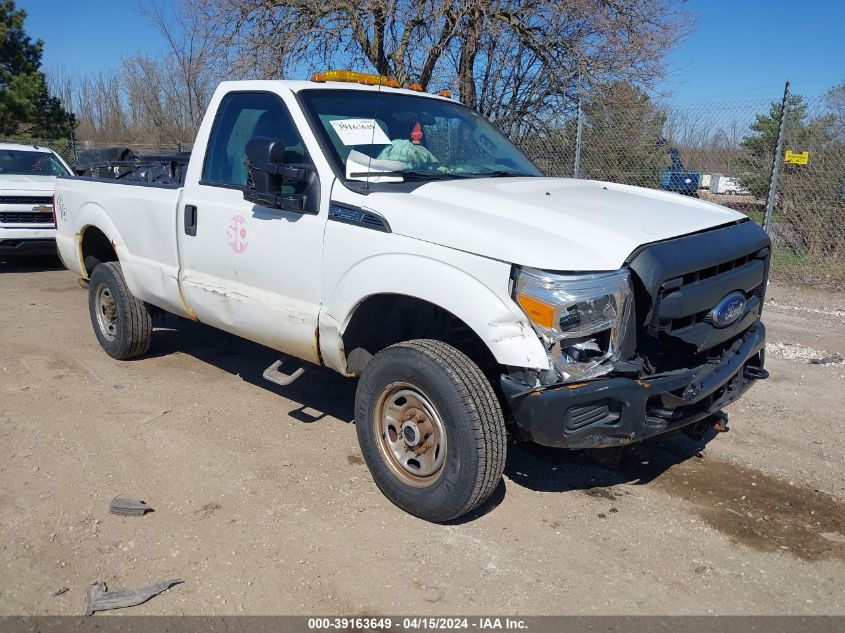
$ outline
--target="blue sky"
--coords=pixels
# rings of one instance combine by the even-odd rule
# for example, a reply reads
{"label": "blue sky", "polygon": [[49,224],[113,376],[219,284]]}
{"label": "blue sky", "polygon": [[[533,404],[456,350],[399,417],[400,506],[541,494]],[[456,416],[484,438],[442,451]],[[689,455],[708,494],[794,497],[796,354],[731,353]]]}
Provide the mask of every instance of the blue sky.
{"label": "blue sky", "polygon": [[118,66],[122,58],[139,51],[150,52],[164,50],[164,41],[158,32],[138,10],[141,3],[134,0],[16,0],[16,5],[28,12],[24,27],[32,39],[44,39],[45,45],[42,60],[44,69],[48,72],[62,67],[69,72],[87,73]]}
{"label": "blue sky", "polygon": [[[708,102],[780,97],[785,79],[791,79],[793,92],[808,95],[822,94],[833,85],[845,81],[845,0],[818,0],[811,2],[776,0],[689,0],[686,4],[696,16],[694,32],[669,56],[670,73],[660,88],[671,93],[670,102],[679,105]],[[165,49],[162,38],[137,9],[140,3],[133,0],[18,0],[17,4],[28,12],[26,27],[30,35],[45,40],[44,67],[48,71],[62,68],[70,73],[91,72],[118,66],[121,58],[139,51],[152,53]]]}
{"label": "blue sky", "polygon": [[823,94],[831,87],[845,80],[845,5],[842,0],[787,1],[783,0],[690,0],[686,3],[696,16],[695,29],[688,39],[674,50],[669,59],[670,69],[664,88],[674,93],[673,103],[680,105],[703,102],[765,98],[780,99],[786,78],[790,80],[792,91],[806,96]]}

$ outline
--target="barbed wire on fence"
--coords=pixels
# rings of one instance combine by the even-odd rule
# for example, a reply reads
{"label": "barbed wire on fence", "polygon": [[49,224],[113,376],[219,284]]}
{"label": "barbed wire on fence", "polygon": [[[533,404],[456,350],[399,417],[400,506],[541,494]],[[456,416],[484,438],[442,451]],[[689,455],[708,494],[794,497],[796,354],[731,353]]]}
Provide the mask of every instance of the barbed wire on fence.
{"label": "barbed wire on fence", "polygon": [[[622,86],[608,99],[583,99],[581,144],[577,143],[578,118],[552,121],[515,140],[546,174],[572,178],[577,159],[580,177],[666,190],[682,195],[690,195],[738,210],[763,225],[780,124],[783,117],[783,155],[777,170],[777,183],[768,230],[773,244],[772,273],[779,280],[845,289],[845,96],[837,103],[829,97],[789,97],[785,111],[779,99],[728,102],[669,107],[656,104],[639,92]],[[131,143],[69,139],[2,139],[8,142],[26,142],[53,148],[73,165],[82,150],[115,146],[127,147],[137,155],[190,151],[191,142]]]}

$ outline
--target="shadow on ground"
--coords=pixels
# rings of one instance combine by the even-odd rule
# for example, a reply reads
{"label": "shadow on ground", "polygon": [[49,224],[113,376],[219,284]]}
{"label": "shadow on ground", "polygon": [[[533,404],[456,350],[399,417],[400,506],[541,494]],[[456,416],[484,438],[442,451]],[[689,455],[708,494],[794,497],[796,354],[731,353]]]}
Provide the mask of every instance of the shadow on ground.
{"label": "shadow on ground", "polygon": [[677,464],[701,457],[705,446],[718,434],[711,430],[701,441],[696,441],[679,432],[634,444],[623,450],[618,467],[609,467],[596,462],[583,451],[573,451],[544,447],[529,443],[519,443],[510,445],[505,474],[517,484],[532,490],[546,492],[564,492],[573,490],[594,491],[595,496],[602,496],[600,489],[624,483],[642,485],[649,483]]}
{"label": "shadow on ground", "polygon": [[29,273],[50,271],[65,270],[58,256],[0,256],[0,274],[7,273]]}
{"label": "shadow on ground", "polygon": [[[328,415],[349,424],[353,421],[353,410],[356,381],[347,379],[329,369],[310,364],[263,346],[205,325],[170,315],[156,318],[152,347],[145,358],[166,356],[178,352],[188,355],[237,376],[249,383],[298,403],[301,407],[288,414],[302,423],[315,423]],[[304,365],[306,373],[292,384],[284,387],[271,383],[262,377],[263,371],[277,360],[283,360],[280,370],[289,373]]]}
{"label": "shadow on ground", "polygon": [[[180,352],[235,375],[247,382],[300,404],[289,416],[303,423],[316,423],[328,416],[352,424],[356,382],[325,368],[305,364],[306,372],[299,380],[286,387],[276,385],[262,378],[263,370],[281,358],[283,371],[290,372],[303,365],[302,361],[211,327],[169,315],[157,318],[152,350],[145,357],[161,357]],[[694,441],[681,433],[644,442],[625,449],[619,467],[612,468],[598,463],[582,451],[549,448],[522,442],[509,442],[505,475],[515,484],[535,491],[550,492],[582,491],[591,495],[611,498],[612,493],[606,489],[619,484],[647,484],[675,465],[701,456],[701,452],[717,433],[711,431],[700,441]],[[493,510],[505,497],[505,484],[503,480],[488,501],[474,511],[453,523],[471,521]]]}

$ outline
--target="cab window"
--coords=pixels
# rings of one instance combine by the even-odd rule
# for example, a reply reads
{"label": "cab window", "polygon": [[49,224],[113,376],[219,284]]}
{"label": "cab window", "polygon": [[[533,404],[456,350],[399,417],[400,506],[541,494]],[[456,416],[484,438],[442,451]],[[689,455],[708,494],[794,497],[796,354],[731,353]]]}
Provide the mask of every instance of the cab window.
{"label": "cab window", "polygon": [[52,154],[48,152],[38,151],[6,150],[0,150],[0,174],[30,175],[59,176],[70,175],[68,169]]}
{"label": "cab window", "polygon": [[307,156],[297,130],[286,108],[278,96],[266,93],[231,93],[222,100],[211,132],[202,175],[203,182],[207,184],[240,187],[246,185],[247,177],[245,147],[249,139],[259,136],[280,139],[285,143],[285,163],[307,163]]}

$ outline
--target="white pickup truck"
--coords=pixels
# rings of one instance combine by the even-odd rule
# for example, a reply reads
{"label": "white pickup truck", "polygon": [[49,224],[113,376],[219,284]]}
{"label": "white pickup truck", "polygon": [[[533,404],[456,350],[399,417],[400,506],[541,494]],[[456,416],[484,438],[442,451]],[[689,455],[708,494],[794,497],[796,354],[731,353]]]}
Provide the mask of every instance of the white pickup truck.
{"label": "white pickup truck", "polygon": [[35,145],[12,144],[2,143],[0,147],[0,257],[23,255],[56,255],[55,228],[52,203],[56,176],[73,174],[69,166],[53,150]]}
{"label": "white pickup truck", "polygon": [[[430,521],[447,521],[477,508],[498,486],[505,463],[508,430],[543,445],[576,449],[618,447],[682,427],[719,426],[721,408],[738,398],[755,380],[765,378],[762,311],[769,259],[769,239],[757,225],[730,209],[671,193],[601,182],[545,177],[529,159],[479,115],[447,97],[380,85],[332,81],[316,75],[311,81],[250,81],[221,83],[210,102],[182,183],[143,184],[80,177],[60,178],[56,190],[59,252],[66,266],[88,281],[90,317],[100,345],[115,359],[144,355],[153,335],[151,312],[157,309],[199,321],[359,380],[354,411],[360,450],[378,486],[398,507]],[[264,377],[286,385],[303,372],[282,373],[277,362]]]}

